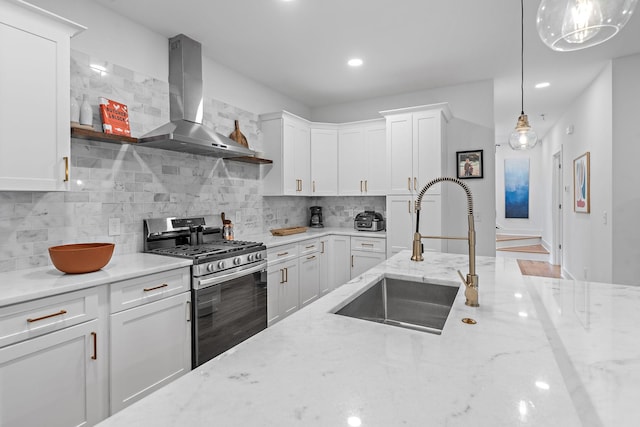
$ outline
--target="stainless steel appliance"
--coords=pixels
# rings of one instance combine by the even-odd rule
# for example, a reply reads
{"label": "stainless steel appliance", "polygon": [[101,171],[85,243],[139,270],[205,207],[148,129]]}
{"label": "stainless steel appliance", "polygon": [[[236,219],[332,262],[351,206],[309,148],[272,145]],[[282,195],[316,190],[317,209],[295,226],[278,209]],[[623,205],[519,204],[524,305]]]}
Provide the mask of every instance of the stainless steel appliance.
{"label": "stainless steel appliance", "polygon": [[192,274],[192,368],[198,366],[266,328],[267,324],[267,311],[266,248],[263,243],[223,239],[218,219],[212,216],[186,218],[157,218],[144,220],[144,249],[147,253],[193,259]]}
{"label": "stainless steel appliance", "polygon": [[356,215],[354,222],[354,227],[356,230],[367,231],[381,231],[385,229],[385,222],[384,218],[382,214],[374,211],[365,211]]}
{"label": "stainless steel appliance", "polygon": [[318,206],[313,206],[309,208],[311,212],[310,223],[310,227],[317,228],[323,228],[322,207]]}

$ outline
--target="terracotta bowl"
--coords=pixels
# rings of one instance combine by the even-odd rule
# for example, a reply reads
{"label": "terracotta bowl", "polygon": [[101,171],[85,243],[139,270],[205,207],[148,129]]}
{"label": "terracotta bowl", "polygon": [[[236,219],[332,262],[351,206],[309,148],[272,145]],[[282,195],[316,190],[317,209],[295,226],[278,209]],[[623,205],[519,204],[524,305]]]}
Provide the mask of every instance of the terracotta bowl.
{"label": "terracotta bowl", "polygon": [[79,244],[72,244],[49,247],[49,254],[53,264],[57,269],[65,273],[73,274],[86,273],[96,271],[107,265],[111,258],[115,247],[115,243],[83,243]]}

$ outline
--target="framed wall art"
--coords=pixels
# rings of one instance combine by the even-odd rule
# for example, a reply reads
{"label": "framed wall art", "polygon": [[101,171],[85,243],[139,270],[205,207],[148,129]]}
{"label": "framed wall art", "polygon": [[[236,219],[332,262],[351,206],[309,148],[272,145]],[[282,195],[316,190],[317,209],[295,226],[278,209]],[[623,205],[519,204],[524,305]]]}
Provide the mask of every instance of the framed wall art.
{"label": "framed wall art", "polygon": [[586,152],[574,160],[573,165],[574,202],[573,202],[574,212],[581,213],[590,213],[590,152]]}
{"label": "framed wall art", "polygon": [[457,178],[462,179],[483,178],[483,150],[474,150],[472,151],[460,151],[456,152]]}
{"label": "framed wall art", "polygon": [[525,219],[529,218],[529,158],[520,157],[518,158],[508,158],[504,160],[504,174],[505,196],[505,218],[514,218]]}

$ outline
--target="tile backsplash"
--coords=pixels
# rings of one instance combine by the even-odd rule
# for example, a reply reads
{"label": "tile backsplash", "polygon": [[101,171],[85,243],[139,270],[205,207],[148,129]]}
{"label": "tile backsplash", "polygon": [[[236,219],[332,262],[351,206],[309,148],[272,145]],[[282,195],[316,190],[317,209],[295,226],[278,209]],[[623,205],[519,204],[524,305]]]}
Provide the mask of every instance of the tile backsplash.
{"label": "tile backsplash", "polygon": [[[143,147],[73,139],[71,143],[71,192],[0,192],[0,272],[49,265],[48,247],[67,243],[103,241],[116,243],[116,254],[140,252],[143,244],[142,219],[169,216],[192,216],[224,213],[234,221],[237,236],[261,233],[273,228],[308,224],[310,206],[323,206],[324,225],[334,227],[353,227],[353,218],[348,214],[368,210],[385,211],[385,197],[263,197],[261,169],[258,165]],[[138,137],[169,121],[168,83],[153,79],[122,67],[104,62],[77,51],[72,51],[71,68],[71,95],[80,101],[86,96],[94,109],[94,129],[99,130],[101,121],[98,112],[98,97],[104,96],[129,106],[132,136]],[[227,135],[233,130],[233,120],[238,119],[252,149],[262,150],[262,141],[257,114],[211,99],[205,99],[203,125]],[[119,218],[121,235],[109,237],[108,224],[110,218]]]}

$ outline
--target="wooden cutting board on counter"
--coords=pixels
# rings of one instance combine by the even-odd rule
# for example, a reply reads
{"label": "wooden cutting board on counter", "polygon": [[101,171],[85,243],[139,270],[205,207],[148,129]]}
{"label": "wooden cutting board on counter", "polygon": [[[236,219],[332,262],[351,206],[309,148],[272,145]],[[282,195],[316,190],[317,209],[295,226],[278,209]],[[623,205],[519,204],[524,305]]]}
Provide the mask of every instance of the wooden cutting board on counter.
{"label": "wooden cutting board on counter", "polygon": [[283,236],[301,233],[303,233],[307,231],[308,227],[304,227],[301,226],[297,227],[292,227],[275,229],[271,229],[270,231],[273,236]]}

